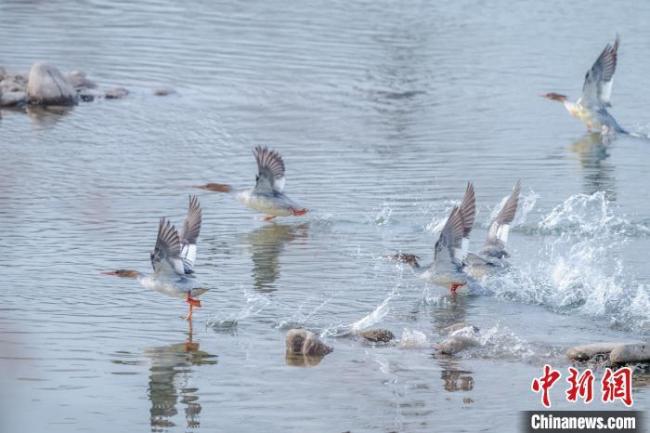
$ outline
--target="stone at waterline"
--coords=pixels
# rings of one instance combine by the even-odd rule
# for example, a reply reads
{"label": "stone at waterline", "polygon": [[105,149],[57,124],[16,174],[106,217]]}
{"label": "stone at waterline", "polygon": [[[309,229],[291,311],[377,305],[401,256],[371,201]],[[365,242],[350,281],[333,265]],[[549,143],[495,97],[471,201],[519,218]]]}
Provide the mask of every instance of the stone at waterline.
{"label": "stone at waterline", "polygon": [[569,349],[566,354],[569,359],[580,361],[586,361],[598,355],[607,356],[617,347],[626,343],[618,342],[601,342],[599,343],[594,343],[576,346]]}
{"label": "stone at waterline", "polygon": [[13,91],[9,92],[0,92],[0,107],[10,107],[23,105],[27,103],[27,97],[25,91]]}
{"label": "stone at waterline", "polygon": [[650,343],[638,343],[636,344],[622,344],[612,350],[610,354],[610,363],[615,364],[642,363],[650,363]]}
{"label": "stone at waterline", "polygon": [[290,329],[286,336],[286,351],[287,355],[324,356],[333,351],[333,349],[322,342],[313,332],[303,329]]}
{"label": "stone at waterline", "polygon": [[45,105],[73,105],[77,103],[77,95],[75,90],[57,68],[46,63],[36,62],[32,67],[29,74],[27,84],[27,99],[30,104]]}
{"label": "stone at waterline", "polygon": [[438,344],[437,349],[442,354],[448,355],[452,355],[457,353],[470,347],[477,345],[478,341],[475,339],[470,337],[459,335],[454,335],[444,340]]}
{"label": "stone at waterline", "polygon": [[114,88],[106,90],[105,94],[105,98],[108,99],[120,99],[126,97],[129,93],[129,92],[126,88],[120,87],[116,87],[118,88]]}
{"label": "stone at waterline", "polygon": [[377,343],[379,342],[386,343],[394,339],[394,335],[391,331],[384,329],[373,329],[369,330],[358,332],[358,335],[367,340],[371,342]]}
{"label": "stone at waterline", "polygon": [[167,87],[161,87],[154,89],[154,92],[153,92],[155,96],[166,96],[171,95],[176,93],[176,92],[173,88]]}

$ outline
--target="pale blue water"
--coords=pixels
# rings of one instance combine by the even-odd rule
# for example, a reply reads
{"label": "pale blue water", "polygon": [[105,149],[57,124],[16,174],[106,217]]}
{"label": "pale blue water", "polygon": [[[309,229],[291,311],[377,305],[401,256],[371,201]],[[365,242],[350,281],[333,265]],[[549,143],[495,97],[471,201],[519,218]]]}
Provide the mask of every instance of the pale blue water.
{"label": "pale blue water", "polygon": [[[2,110],[0,122],[0,237],[3,289],[0,295],[1,418],[9,431],[225,431],[342,432],[517,431],[519,411],[542,408],[529,383],[547,361],[566,372],[565,349],[573,344],[605,340],[647,340],[650,330],[647,254],[650,246],[649,142],[623,137],[606,147],[592,142],[560,106],[537,96],[549,90],[579,96],[585,71],[617,31],[622,39],[611,111],[626,129],[648,130],[649,6],[641,3],[545,3],[397,2],[198,2],[188,5],[158,0],[147,2],[0,2],[0,66],[24,72],[34,60],[47,60],[64,70],[81,69],[103,86],[125,86],[132,92],[126,99],[82,104],[63,116]],[[160,215],[180,223],[192,185],[213,181],[246,187],[254,181],[253,145],[278,148],[287,164],[287,193],[314,211],[304,217],[267,224],[226,196],[198,192],[205,212],[196,273],[212,291],[205,295],[188,345],[184,303],[140,288],[131,281],[102,277],[99,272],[123,267],[147,271]],[[436,228],[463,191],[466,180],[475,182],[479,212],[471,247],[480,248],[492,211],[520,178],[527,210],[520,212],[511,236],[512,272],[488,282],[489,295],[451,300],[407,270],[385,260],[383,256],[402,249],[431,260]],[[373,347],[353,339],[326,337],[334,352],[313,368],[294,368],[284,360],[284,334],[292,325],[330,331],[362,319],[385,301],[384,307],[368,320],[401,336],[403,346]],[[463,320],[482,328],[482,345],[450,359],[432,356],[441,327]],[[638,408],[648,407],[649,391],[641,386],[634,392]],[[179,93],[162,99],[151,94],[157,86],[172,86]],[[411,330],[425,334],[426,343],[414,344]],[[556,407],[568,408],[557,388]]]}

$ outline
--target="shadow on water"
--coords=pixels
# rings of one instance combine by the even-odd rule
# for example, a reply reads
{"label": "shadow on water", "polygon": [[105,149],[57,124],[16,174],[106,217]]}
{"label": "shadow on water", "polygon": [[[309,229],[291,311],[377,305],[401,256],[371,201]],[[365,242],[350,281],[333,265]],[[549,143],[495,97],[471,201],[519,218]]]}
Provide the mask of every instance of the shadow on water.
{"label": "shadow on water", "polygon": [[149,358],[151,362],[149,373],[148,396],[151,402],[150,416],[151,432],[161,432],[176,425],[171,419],[178,414],[177,403],[183,405],[187,429],[200,427],[199,416],[202,408],[199,402],[198,387],[190,386],[192,375],[192,367],[196,366],[217,364],[216,356],[201,350],[198,342],[193,341],[192,334],[192,325],[189,321],[188,337],[185,342],[145,349],[145,356]]}
{"label": "shadow on water", "polygon": [[279,256],[283,251],[286,244],[298,239],[302,239],[307,238],[308,234],[309,224],[306,223],[298,225],[290,225],[276,224],[266,225],[253,231],[248,234],[247,239],[251,249],[251,257],[253,264],[252,274],[254,279],[254,286],[256,290],[263,291],[272,291],[276,290],[274,283],[280,275],[280,271]]}
{"label": "shadow on water", "polygon": [[614,166],[606,161],[609,157],[608,149],[610,144],[609,140],[605,138],[599,133],[587,133],[570,145],[570,149],[577,157],[583,171],[585,193],[589,195],[599,191],[604,191],[608,199],[615,200],[615,193],[616,181],[614,177]]}

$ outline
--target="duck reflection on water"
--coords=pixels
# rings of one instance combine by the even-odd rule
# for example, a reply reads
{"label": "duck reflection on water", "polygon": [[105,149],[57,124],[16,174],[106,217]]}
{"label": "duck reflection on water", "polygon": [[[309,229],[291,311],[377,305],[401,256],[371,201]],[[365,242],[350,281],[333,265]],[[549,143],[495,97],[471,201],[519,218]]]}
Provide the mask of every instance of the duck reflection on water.
{"label": "duck reflection on water", "polygon": [[274,224],[266,225],[249,233],[247,238],[251,251],[251,257],[253,264],[252,275],[254,279],[254,286],[256,290],[263,291],[271,291],[275,290],[274,283],[280,275],[280,269],[279,256],[284,251],[285,245],[295,240],[308,238],[309,223],[294,225]]}
{"label": "duck reflection on water", "polygon": [[570,149],[577,157],[584,173],[584,183],[585,193],[590,195],[599,191],[605,191],[607,197],[611,200],[615,199],[615,189],[614,166],[606,161],[610,156],[608,152],[611,139],[598,133],[587,133],[571,144]]}
{"label": "duck reflection on water", "polygon": [[200,350],[199,342],[193,341],[192,334],[192,326],[190,321],[187,341],[184,342],[145,349],[145,355],[151,360],[151,366],[149,370],[148,396],[151,402],[150,417],[151,432],[163,432],[176,426],[173,419],[178,413],[177,405],[180,403],[184,408],[184,414],[187,429],[192,429],[200,426],[199,418],[202,408],[199,402],[198,387],[192,385],[193,367],[197,366],[217,364],[216,356]]}

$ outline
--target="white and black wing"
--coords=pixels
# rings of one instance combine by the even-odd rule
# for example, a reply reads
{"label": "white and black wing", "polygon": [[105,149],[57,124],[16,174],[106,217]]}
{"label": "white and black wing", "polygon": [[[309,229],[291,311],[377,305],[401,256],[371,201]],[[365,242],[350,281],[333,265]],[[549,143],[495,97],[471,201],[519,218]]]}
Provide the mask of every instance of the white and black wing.
{"label": "white and black wing", "polygon": [[510,195],[507,199],[490,225],[485,245],[484,250],[489,255],[493,255],[500,252],[502,253],[508,240],[509,232],[511,224],[515,217],[518,206],[519,197],[521,188],[520,181],[517,181]]}
{"label": "white and black wing", "polygon": [[438,240],[435,245],[434,254],[434,264],[438,271],[446,267],[450,271],[454,271],[461,266],[467,254],[467,250],[463,246],[463,237],[465,230],[465,225],[460,208],[456,206],[452,210],[441,232]]}
{"label": "white and black wing", "polygon": [[616,69],[617,61],[617,52],[619,44],[618,34],[613,45],[607,44],[591,68],[586,74],[583,89],[583,94],[581,99],[581,103],[591,106],[599,107],[600,106],[611,106],[610,102],[613,83],[613,77]]}
{"label": "white and black wing", "polygon": [[181,252],[181,244],[179,235],[173,225],[165,218],[161,218],[159,225],[158,234],[154,250],[150,255],[152,266],[156,274],[164,273],[184,275],[184,271],[183,262],[180,256]]}
{"label": "white and black wing", "polygon": [[265,193],[280,192],[283,190],[285,182],[285,166],[282,158],[279,153],[266,147],[257,146],[254,150],[254,154],[258,168],[258,173],[256,179],[255,191],[259,193]]}
{"label": "white and black wing", "polygon": [[189,202],[188,212],[183,224],[183,228],[180,236],[181,246],[181,252],[180,256],[183,263],[185,275],[193,273],[193,269],[197,254],[197,242],[200,232],[202,220],[202,212],[198,198],[194,195],[190,195]]}

